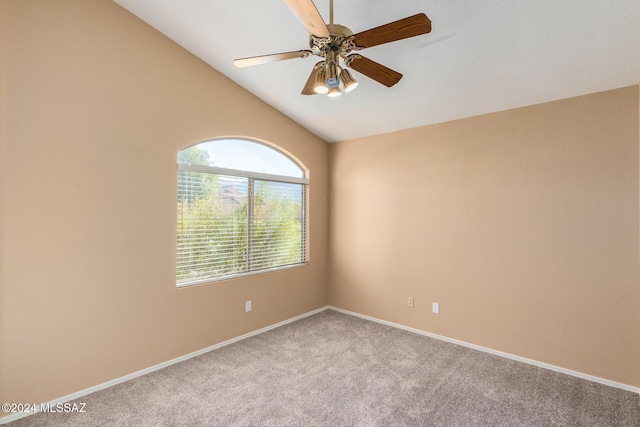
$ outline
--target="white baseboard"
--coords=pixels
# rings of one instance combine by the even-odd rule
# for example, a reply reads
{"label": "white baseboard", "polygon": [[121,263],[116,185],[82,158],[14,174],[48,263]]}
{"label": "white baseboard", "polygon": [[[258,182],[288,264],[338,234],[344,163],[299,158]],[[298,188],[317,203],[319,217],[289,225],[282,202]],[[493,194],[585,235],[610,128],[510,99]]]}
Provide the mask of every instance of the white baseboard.
{"label": "white baseboard", "polygon": [[326,308],[345,314],[361,318],[378,323],[440,340],[470,348],[524,363],[554,371],[598,383],[636,393],[640,394],[640,387],[636,387],[583,373],[530,359],[495,350],[458,340],[439,335],[402,325],[346,310],[331,306]]}
{"label": "white baseboard", "polygon": [[[43,406],[49,404],[51,408],[60,403],[65,403],[95,392],[102,390],[172,365],[220,348],[260,334],[287,324],[318,313],[326,310],[330,307],[326,306],[260,329],[228,340],[165,362],[132,373],[103,383],[59,398],[48,402],[43,402]],[[8,415],[0,418],[0,424],[5,424],[32,415],[37,412],[25,412]]]}

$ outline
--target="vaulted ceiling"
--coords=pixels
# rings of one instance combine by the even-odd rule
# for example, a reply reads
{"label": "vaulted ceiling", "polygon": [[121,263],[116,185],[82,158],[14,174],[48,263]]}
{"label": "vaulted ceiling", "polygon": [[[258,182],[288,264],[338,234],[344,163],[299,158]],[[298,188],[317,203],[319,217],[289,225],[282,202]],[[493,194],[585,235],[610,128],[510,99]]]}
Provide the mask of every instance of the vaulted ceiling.
{"label": "vaulted ceiling", "polygon": [[[319,59],[313,56],[243,68],[233,66],[233,59],[309,48],[309,33],[281,0],[113,0],[252,93],[327,141],[333,142],[483,114],[637,84],[640,80],[640,0],[427,0],[334,0],[334,22],[348,27],[355,33],[422,12],[432,20],[432,33],[366,49],[363,55],[403,74],[402,80],[390,89],[352,70],[360,85],[353,91],[332,99],[324,95],[304,96],[300,93],[314,65]],[[315,5],[325,21],[329,23],[329,0],[314,0]]]}

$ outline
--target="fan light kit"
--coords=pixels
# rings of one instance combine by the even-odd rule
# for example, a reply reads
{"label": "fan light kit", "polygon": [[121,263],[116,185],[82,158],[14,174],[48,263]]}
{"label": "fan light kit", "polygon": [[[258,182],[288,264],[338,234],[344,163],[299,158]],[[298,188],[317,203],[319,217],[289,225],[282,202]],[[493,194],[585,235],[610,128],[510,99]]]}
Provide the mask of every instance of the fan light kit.
{"label": "fan light kit", "polygon": [[[316,63],[302,91],[303,95],[325,94],[330,97],[340,96],[342,92],[350,92],[359,85],[347,68],[350,68],[388,87],[395,85],[402,78],[402,74],[355,53],[367,48],[424,34],[431,32],[431,22],[425,14],[421,13],[355,34],[347,27],[333,23],[333,0],[330,0],[330,24],[325,23],[311,0],[282,0],[297,17],[310,35],[310,50],[302,50],[233,60],[236,67],[245,67],[283,60],[308,57],[314,55],[324,59]],[[342,60],[344,67],[340,65]]]}
{"label": "fan light kit", "polygon": [[342,92],[340,89],[341,82],[345,92],[349,92],[356,88],[358,83],[347,69],[340,67],[338,54],[334,51],[328,51],[325,56],[325,60],[317,63],[314,69],[315,75],[315,82],[313,89],[316,94],[326,94],[330,97],[340,96]]}

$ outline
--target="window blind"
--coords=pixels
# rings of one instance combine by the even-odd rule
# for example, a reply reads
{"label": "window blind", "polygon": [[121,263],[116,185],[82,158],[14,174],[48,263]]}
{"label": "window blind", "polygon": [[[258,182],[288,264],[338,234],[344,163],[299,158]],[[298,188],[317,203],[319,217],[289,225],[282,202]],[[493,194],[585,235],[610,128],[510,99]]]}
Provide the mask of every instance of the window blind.
{"label": "window blind", "polygon": [[306,259],[305,248],[305,198],[306,184],[259,179],[249,176],[236,176],[178,169],[177,285],[191,284],[263,270],[304,263]]}

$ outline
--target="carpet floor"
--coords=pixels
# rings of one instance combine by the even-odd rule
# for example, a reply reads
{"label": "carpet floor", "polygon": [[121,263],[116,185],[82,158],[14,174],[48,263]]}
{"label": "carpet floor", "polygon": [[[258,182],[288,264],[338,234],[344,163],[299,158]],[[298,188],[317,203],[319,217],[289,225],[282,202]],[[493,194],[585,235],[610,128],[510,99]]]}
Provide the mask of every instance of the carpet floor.
{"label": "carpet floor", "polygon": [[151,426],[201,425],[218,426],[640,426],[640,398],[638,394],[595,383],[329,310],[328,310],[76,400],[86,404],[84,413],[40,413],[12,422],[9,426]]}

